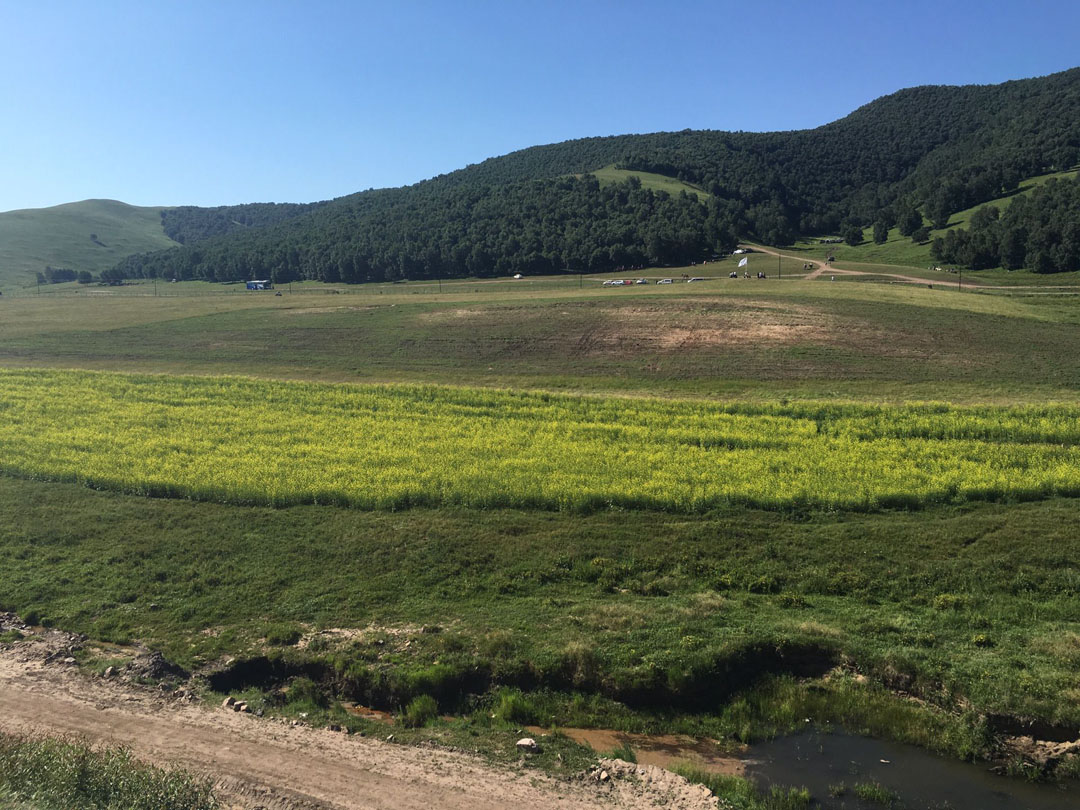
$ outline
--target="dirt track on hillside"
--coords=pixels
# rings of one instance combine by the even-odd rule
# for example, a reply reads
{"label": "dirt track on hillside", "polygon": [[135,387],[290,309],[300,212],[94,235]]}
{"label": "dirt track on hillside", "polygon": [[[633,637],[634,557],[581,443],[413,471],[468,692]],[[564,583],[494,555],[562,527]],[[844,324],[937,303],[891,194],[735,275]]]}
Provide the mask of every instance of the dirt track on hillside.
{"label": "dirt track on hillside", "polygon": [[[96,744],[128,746],[137,756],[160,765],[179,766],[214,780],[216,793],[226,806],[288,810],[395,808],[485,810],[500,808],[654,808],[658,806],[687,810],[717,807],[717,800],[705,790],[659,768],[610,765],[612,778],[601,782],[585,773],[568,781],[558,781],[532,769],[496,767],[473,755],[431,747],[413,747],[264,719],[173,698],[156,689],[83,675],[74,665],[64,663],[63,649],[43,637],[0,647],[0,732],[79,737]],[[63,644],[65,634],[50,632],[54,636]]]}

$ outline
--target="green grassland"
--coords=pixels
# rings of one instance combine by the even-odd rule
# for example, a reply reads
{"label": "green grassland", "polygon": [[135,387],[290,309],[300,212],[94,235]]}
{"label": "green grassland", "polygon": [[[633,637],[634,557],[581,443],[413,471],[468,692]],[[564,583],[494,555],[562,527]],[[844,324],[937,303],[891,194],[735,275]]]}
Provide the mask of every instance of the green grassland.
{"label": "green grassland", "polygon": [[[0,478],[0,505],[9,517],[0,546],[6,606],[120,645],[141,638],[185,666],[199,667],[226,655],[257,654],[321,634],[324,641],[293,656],[319,656],[339,676],[339,694],[393,708],[427,690],[448,710],[468,705],[460,688],[468,682],[581,694],[585,702],[536,697],[551,714],[533,719],[562,725],[614,723],[638,730],[663,728],[666,709],[677,727],[726,738],[757,737],[773,725],[802,723],[802,707],[732,702],[732,695],[806,661],[845,662],[877,683],[900,684],[956,716],[965,700],[979,713],[1017,715],[1066,724],[1080,724],[1077,534],[1080,502],[1066,499],[1024,504],[982,504],[869,514],[732,509],[697,516],[611,510],[586,516],[529,510],[413,509],[395,513],[305,506],[276,509],[137,497],[60,484]],[[865,712],[874,690],[869,687],[845,706],[865,723],[879,722]],[[609,700],[650,710],[637,717]],[[818,720],[843,720],[822,707]]]}
{"label": "green grassland", "polygon": [[731,259],[699,269],[718,278],[693,284],[602,289],[596,279],[565,278],[448,284],[440,295],[437,285],[377,285],[334,295],[312,292],[161,297],[95,296],[3,298],[0,325],[0,364],[205,374],[239,374],[296,379],[362,382],[418,382],[557,390],[736,398],[755,401],[837,398],[874,401],[944,400],[958,402],[1076,401],[1080,383],[1080,311],[1072,297],[1002,297],[899,285],[727,279]]}
{"label": "green grassland", "polygon": [[[893,265],[915,268],[933,267],[936,263],[930,256],[930,244],[936,236],[943,236],[951,229],[964,228],[976,210],[986,205],[1004,209],[1016,195],[1025,195],[1052,179],[1069,179],[1076,176],[1078,170],[1074,169],[1030,178],[1021,183],[1015,192],[992,201],[953,214],[945,228],[930,230],[930,240],[924,243],[914,243],[910,236],[902,236],[895,227],[890,230],[887,241],[880,245],[873,243],[873,227],[864,228],[862,245],[853,246],[842,243],[825,245],[817,238],[799,240],[795,246],[799,253],[820,261],[831,254],[842,267],[850,263]],[[984,275],[1000,280],[1002,273],[972,273],[972,278],[982,279]],[[1016,278],[1029,278],[1036,274],[1015,271],[1006,275]]]}
{"label": "green grassland", "polygon": [[138,207],[111,200],[87,200],[48,208],[19,210],[0,213],[0,289],[9,292],[14,287],[35,284],[36,273],[45,271],[46,266],[98,273],[112,267],[131,253],[162,249],[175,246],[162,229],[159,207]]}
{"label": "green grassland", "polygon": [[675,197],[683,192],[694,195],[703,200],[709,197],[708,193],[701,188],[668,176],[649,172],[618,169],[613,166],[608,166],[591,172],[599,181],[602,187],[618,183],[623,183],[630,177],[635,177],[639,179],[643,188],[655,191],[663,191]]}
{"label": "green grassland", "polygon": [[[212,682],[272,712],[307,711],[314,718],[340,717],[339,698],[398,711],[425,694],[465,719],[401,733],[471,746],[529,723],[682,732],[733,743],[800,727],[808,717],[970,758],[993,752],[1005,717],[1080,728],[1079,500],[1043,491],[998,493],[992,502],[925,499],[898,510],[842,504],[714,502],[692,511],[629,503],[560,511],[551,503],[477,508],[455,499],[366,510],[292,501],[273,507],[188,499],[183,492],[152,488],[135,452],[127,483],[110,490],[24,477],[81,479],[30,465],[0,477],[0,606],[110,643],[109,655],[124,657],[139,640],[187,667],[212,670],[233,655],[241,661]],[[446,396],[495,402],[546,400],[580,409],[599,402],[625,422],[627,458],[642,441],[634,426],[648,413],[742,409],[760,429],[775,412],[883,409],[879,427],[911,436],[905,413],[938,413],[937,430],[955,430],[965,409],[902,404],[929,400],[983,406],[986,430],[1006,430],[1010,412],[987,409],[1000,404],[1068,413],[1080,402],[1080,301],[1074,297],[1014,297],[899,284],[831,284],[786,277],[804,260],[785,256],[785,281],[772,279],[777,259],[751,254],[771,279],[727,279],[734,259],[685,270],[708,281],[610,289],[587,277],[381,285],[335,289],[312,284],[260,295],[194,283],[152,286],[0,298],[0,365],[299,380],[309,393],[312,420],[353,387],[321,383],[437,383]],[[196,466],[204,450],[179,450],[192,432],[171,418],[177,387],[241,383],[137,377],[139,387],[100,414],[44,396],[34,429],[13,428],[4,445],[61,437],[45,461],[79,448],[99,454],[137,429]],[[274,415],[282,384],[249,382],[258,391],[256,425],[278,435],[282,456],[313,447],[310,427]],[[419,458],[449,429],[417,405],[396,420],[419,431],[423,440],[397,444]],[[535,463],[527,447],[500,439],[489,448],[506,463]],[[607,474],[633,492],[636,479],[594,452],[593,479]],[[202,424],[206,453],[229,442],[230,428]],[[1041,443],[1016,434],[1018,461],[1035,463]],[[1065,456],[1076,449],[1067,419],[1051,442]],[[341,439],[369,424],[343,405]],[[762,488],[786,473],[780,468],[754,475]],[[23,408],[17,396],[2,394],[5,414]],[[97,440],[76,437],[79,425],[97,427]],[[207,417],[228,403],[207,394]],[[32,389],[54,372],[24,374]],[[693,422],[688,441],[710,432]],[[256,461],[249,478],[271,469]]]}

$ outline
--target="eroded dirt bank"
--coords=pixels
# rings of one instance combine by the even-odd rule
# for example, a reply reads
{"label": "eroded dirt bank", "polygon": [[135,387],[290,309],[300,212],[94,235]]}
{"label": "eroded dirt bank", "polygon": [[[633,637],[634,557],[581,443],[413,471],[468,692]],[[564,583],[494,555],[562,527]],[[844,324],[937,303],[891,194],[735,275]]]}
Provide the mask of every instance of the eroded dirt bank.
{"label": "eroded dirt bank", "polygon": [[685,810],[717,807],[717,800],[703,789],[663,770],[645,766],[610,766],[609,778],[601,780],[587,773],[563,782],[529,769],[501,769],[471,755],[434,748],[410,747],[308,727],[295,727],[250,715],[213,709],[148,687],[84,676],[66,654],[75,637],[49,630],[29,640],[0,647],[0,729],[4,732],[77,736],[95,743],[128,746],[140,758],[162,765],[177,765],[214,780],[217,793],[226,805],[267,810],[393,808],[565,808],[653,808],[661,806]]}

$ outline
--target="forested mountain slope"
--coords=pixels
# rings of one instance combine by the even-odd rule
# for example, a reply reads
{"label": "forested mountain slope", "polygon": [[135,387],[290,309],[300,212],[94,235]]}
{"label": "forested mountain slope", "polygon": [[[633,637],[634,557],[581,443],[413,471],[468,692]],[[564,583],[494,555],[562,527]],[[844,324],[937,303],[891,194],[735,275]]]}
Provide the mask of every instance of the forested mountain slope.
{"label": "forested mountain slope", "polygon": [[[753,237],[772,244],[789,244],[798,234],[819,234],[879,221],[891,226],[919,207],[935,222],[946,222],[950,213],[1006,194],[1024,177],[1075,165],[1080,153],[1080,68],[1046,77],[991,86],[923,87],[904,90],[865,105],[839,121],[812,130],[766,133],[691,131],[583,139],[522,150],[408,187],[365,192],[335,200],[279,224],[215,237],[188,248],[131,257],[116,267],[116,274],[227,280],[256,276],[356,281],[571,270],[608,270],[624,265],[682,263],[731,248],[736,238]],[[588,172],[610,166],[671,176],[706,190],[707,199],[651,191],[634,181],[602,187]]]}
{"label": "forested mountain slope", "polygon": [[315,209],[325,204],[325,201],[305,204],[287,203],[258,203],[213,207],[181,206],[163,209],[161,217],[163,231],[172,240],[181,244],[191,244],[213,236],[218,236],[236,231],[278,223]]}

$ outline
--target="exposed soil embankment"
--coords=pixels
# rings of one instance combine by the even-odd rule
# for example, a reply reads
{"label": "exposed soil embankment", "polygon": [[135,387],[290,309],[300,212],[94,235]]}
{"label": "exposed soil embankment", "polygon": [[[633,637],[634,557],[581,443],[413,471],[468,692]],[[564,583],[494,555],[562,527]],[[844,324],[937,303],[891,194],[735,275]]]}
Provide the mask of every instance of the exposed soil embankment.
{"label": "exposed soil embankment", "polygon": [[94,743],[129,746],[138,757],[160,764],[177,765],[215,780],[217,793],[232,807],[262,807],[266,810],[392,808],[485,810],[505,807],[634,808],[670,807],[691,810],[716,807],[716,801],[701,788],[671,774],[662,779],[622,778],[615,772],[603,781],[587,773],[569,782],[560,782],[531,769],[501,769],[468,754],[433,748],[408,747],[301,726],[295,727],[241,713],[212,710],[154,687],[140,686],[118,678],[86,678],[67,655],[81,642],[78,637],[53,631],[37,631],[12,644],[0,644],[0,732],[76,736]]}
{"label": "exposed soil embankment", "polygon": [[837,665],[839,653],[826,645],[754,643],[737,646],[717,657],[704,657],[676,671],[659,672],[651,679],[620,680],[599,670],[584,677],[572,662],[557,662],[545,669],[525,660],[494,673],[491,664],[477,659],[458,667],[448,665],[424,670],[421,677],[403,667],[349,667],[347,659],[324,660],[285,653],[237,660],[225,668],[206,676],[211,689],[223,693],[254,687],[264,689],[284,686],[289,679],[302,676],[310,678],[335,697],[389,710],[397,709],[421,694],[433,696],[444,710],[452,711],[468,703],[468,698],[499,687],[515,687],[523,690],[548,689],[599,694],[638,709],[679,709],[687,711],[710,711],[723,705],[731,696],[770,675],[788,674],[800,677],[820,677]]}

